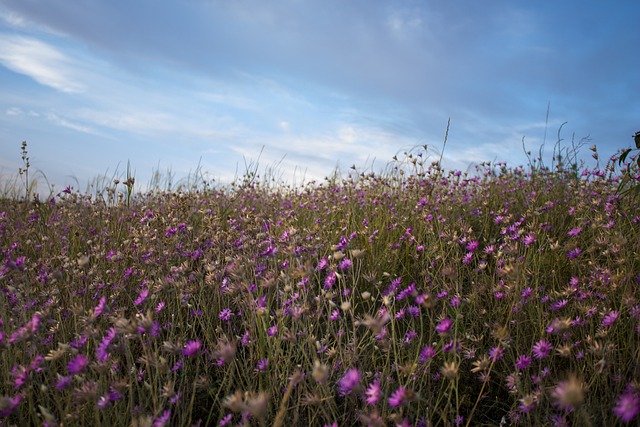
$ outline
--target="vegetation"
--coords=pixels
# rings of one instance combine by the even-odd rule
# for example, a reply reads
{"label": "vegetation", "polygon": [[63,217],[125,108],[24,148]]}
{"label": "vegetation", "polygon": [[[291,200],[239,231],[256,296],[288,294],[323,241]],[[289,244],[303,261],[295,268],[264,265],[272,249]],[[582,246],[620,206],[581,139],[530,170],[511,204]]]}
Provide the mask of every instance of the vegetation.
{"label": "vegetation", "polygon": [[25,197],[0,197],[0,359],[0,425],[101,426],[326,425],[330,426],[613,425],[639,421],[640,403],[640,211],[632,190],[638,181],[636,158],[612,159],[604,169],[545,167],[540,163],[515,168],[503,163],[483,163],[468,173],[443,171],[439,162],[429,163],[426,149],[417,148],[390,163],[385,174],[357,172],[294,188],[262,181],[253,165],[237,183],[220,188],[203,181],[174,191],[133,192],[134,177],[113,181],[92,196],[69,187],[43,201],[34,201],[25,142],[21,171]]}

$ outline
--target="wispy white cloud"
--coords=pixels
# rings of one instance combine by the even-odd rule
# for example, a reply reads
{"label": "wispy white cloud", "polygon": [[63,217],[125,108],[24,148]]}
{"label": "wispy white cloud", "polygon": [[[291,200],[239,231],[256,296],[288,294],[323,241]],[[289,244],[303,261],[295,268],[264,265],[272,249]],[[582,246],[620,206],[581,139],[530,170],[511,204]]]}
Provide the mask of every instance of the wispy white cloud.
{"label": "wispy white cloud", "polygon": [[86,89],[85,85],[79,81],[74,72],[75,65],[73,59],[69,57],[51,45],[34,38],[9,34],[0,34],[0,62],[7,68],[15,72],[29,76],[41,84],[63,92],[81,92]]}
{"label": "wispy white cloud", "polygon": [[11,107],[6,110],[5,114],[9,116],[18,116],[23,114],[23,110],[21,108],[17,107]]}
{"label": "wispy white cloud", "polygon": [[47,113],[45,117],[50,122],[56,125],[71,129],[78,132],[89,134],[100,134],[97,130],[89,126],[81,124],[60,116],[54,113]]}

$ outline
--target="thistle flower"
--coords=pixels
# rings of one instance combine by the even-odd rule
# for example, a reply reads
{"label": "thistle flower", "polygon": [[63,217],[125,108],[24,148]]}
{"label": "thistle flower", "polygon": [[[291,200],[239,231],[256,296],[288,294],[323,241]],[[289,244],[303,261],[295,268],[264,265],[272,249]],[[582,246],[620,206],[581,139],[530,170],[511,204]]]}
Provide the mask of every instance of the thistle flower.
{"label": "thistle flower", "polygon": [[536,407],[538,400],[538,396],[535,394],[529,394],[518,400],[520,403],[518,408],[521,413],[529,413]]}
{"label": "thistle flower", "polygon": [[406,397],[407,391],[405,387],[401,386],[400,385],[388,399],[389,406],[393,407],[397,407],[402,405],[407,402],[406,401]]}
{"label": "thistle flower", "polygon": [[440,371],[444,377],[450,380],[455,380],[458,374],[458,364],[455,360],[450,362],[445,362]]}
{"label": "thistle flower", "polygon": [[575,247],[577,248],[573,249],[567,253],[567,258],[570,259],[574,259],[578,257],[582,252],[582,251],[579,247]]}
{"label": "thistle flower", "polygon": [[605,315],[602,321],[602,327],[610,327],[614,324],[617,319],[619,315],[619,311],[614,310]]}
{"label": "thistle flower", "polygon": [[582,381],[578,380],[576,376],[572,374],[567,380],[559,382],[554,389],[552,396],[557,407],[567,412],[571,412],[584,401],[585,384]]}
{"label": "thistle flower", "polygon": [[536,240],[536,236],[533,234],[528,234],[528,235],[524,237],[523,242],[525,246],[529,246],[533,244]]}
{"label": "thistle flower", "polygon": [[157,417],[153,423],[153,427],[162,427],[166,426],[171,416],[171,410],[165,410],[161,416]]}
{"label": "thistle flower", "polygon": [[449,318],[445,318],[439,322],[435,329],[439,334],[447,334],[451,328],[453,321]]}
{"label": "thistle flower", "polygon": [[75,357],[68,363],[67,368],[68,372],[73,375],[80,374],[86,369],[88,363],[88,359],[84,354],[79,354]]}
{"label": "thistle flower", "polygon": [[186,356],[193,356],[197,354],[200,350],[202,344],[200,340],[194,340],[186,343],[183,350],[182,349],[182,354]]}
{"label": "thistle flower", "polygon": [[483,357],[476,360],[472,363],[474,367],[470,371],[474,373],[482,372],[486,371],[491,365],[491,360],[488,355],[484,354]]}
{"label": "thistle flower", "polygon": [[269,359],[268,358],[264,358],[264,359],[259,360],[257,364],[256,365],[256,371],[259,372],[265,372],[265,371],[267,368],[269,363]]}
{"label": "thistle flower", "polygon": [[93,310],[92,316],[94,319],[100,316],[103,312],[106,306],[106,296],[105,298],[104,296],[100,298],[99,302]]}
{"label": "thistle flower", "polygon": [[229,308],[225,308],[220,312],[218,316],[220,320],[227,321],[231,320],[233,313]]}
{"label": "thistle flower", "polygon": [[365,392],[366,397],[365,400],[369,405],[375,405],[378,401],[381,395],[380,379],[375,379],[368,387]]}
{"label": "thistle flower", "polygon": [[146,288],[142,290],[141,290],[137,298],[134,302],[134,305],[137,306],[143,303],[147,298],[149,294],[149,290],[150,289]]}
{"label": "thistle flower", "polygon": [[321,363],[317,358],[314,362],[314,368],[313,366],[312,376],[316,382],[320,384],[324,384],[327,380],[329,376],[329,369],[326,365]]}
{"label": "thistle flower", "polygon": [[349,394],[353,391],[359,386],[360,378],[360,373],[357,368],[353,368],[346,371],[344,375],[340,380],[338,384],[339,393],[344,396]]}
{"label": "thistle flower", "polygon": [[347,270],[351,268],[353,264],[351,260],[349,258],[345,258],[341,260],[338,266],[339,269],[345,271],[343,270]]}
{"label": "thistle flower", "polygon": [[57,391],[61,391],[65,389],[71,384],[72,380],[72,376],[68,375],[67,376],[63,376],[59,374],[57,374],[57,380],[55,386],[55,387]]}
{"label": "thistle flower", "polygon": [[542,359],[548,356],[548,355],[554,347],[545,339],[543,339],[535,343],[532,350],[533,354],[536,359]]}
{"label": "thistle flower", "polygon": [[492,361],[496,362],[500,360],[504,355],[504,348],[503,348],[499,346],[494,346],[496,347],[491,348],[488,353]]}
{"label": "thistle flower", "polygon": [[628,423],[637,417],[640,412],[640,393],[632,389],[631,388],[617,398],[616,405],[613,409],[614,414],[624,423]]}
{"label": "thistle flower", "polygon": [[530,365],[531,361],[531,357],[527,355],[524,354],[519,356],[515,364],[515,367],[519,370],[523,370],[527,368]]}

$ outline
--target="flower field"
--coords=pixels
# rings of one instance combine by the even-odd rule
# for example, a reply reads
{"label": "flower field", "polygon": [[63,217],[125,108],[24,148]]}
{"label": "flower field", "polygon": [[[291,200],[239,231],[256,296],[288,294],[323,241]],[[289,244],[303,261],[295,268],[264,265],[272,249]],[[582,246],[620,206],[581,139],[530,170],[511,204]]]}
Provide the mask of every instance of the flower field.
{"label": "flower field", "polygon": [[111,199],[92,197],[69,188],[43,202],[0,198],[0,359],[0,426],[344,426],[613,425],[638,422],[640,410],[640,219],[637,198],[620,196],[613,171],[585,169],[576,173],[484,163],[469,173],[444,171],[414,150],[382,175],[356,172],[299,187],[272,186],[247,178],[224,188],[130,194],[134,181],[112,186]]}

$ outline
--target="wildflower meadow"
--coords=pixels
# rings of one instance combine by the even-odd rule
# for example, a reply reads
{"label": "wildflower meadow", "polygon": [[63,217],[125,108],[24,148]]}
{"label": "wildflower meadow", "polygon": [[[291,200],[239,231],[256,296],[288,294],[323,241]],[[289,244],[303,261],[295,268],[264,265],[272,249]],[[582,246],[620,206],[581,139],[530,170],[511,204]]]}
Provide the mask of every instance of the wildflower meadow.
{"label": "wildflower meadow", "polygon": [[516,168],[501,162],[484,162],[464,171],[445,171],[423,146],[396,156],[382,173],[352,170],[295,187],[262,179],[255,168],[225,187],[194,179],[190,185],[136,191],[135,179],[130,173],[85,193],[71,187],[35,200],[26,143],[22,145],[23,169],[0,200],[0,426],[545,426],[638,425],[640,414],[640,224],[637,149],[630,150],[593,169],[563,162],[560,156],[548,168],[538,159]]}

